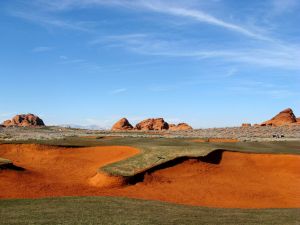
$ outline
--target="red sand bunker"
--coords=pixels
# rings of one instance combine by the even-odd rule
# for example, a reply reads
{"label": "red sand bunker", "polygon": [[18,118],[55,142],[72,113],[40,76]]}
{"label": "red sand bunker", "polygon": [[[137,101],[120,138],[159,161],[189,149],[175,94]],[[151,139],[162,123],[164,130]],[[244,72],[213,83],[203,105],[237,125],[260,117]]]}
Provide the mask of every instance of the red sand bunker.
{"label": "red sand bunker", "polygon": [[224,151],[219,164],[213,164],[191,159],[177,165],[157,171],[145,177],[144,182],[134,185],[127,190],[135,194],[131,196],[149,199],[157,199],[157,200],[203,206],[238,208],[279,208],[300,207],[300,156],[288,155],[252,154],[229,152]]}
{"label": "red sand bunker", "polygon": [[158,200],[191,205],[218,207],[255,208],[287,208],[300,207],[300,156],[292,155],[252,154],[230,152],[220,152],[221,161],[217,164],[205,162],[194,159],[187,160],[173,166],[155,171],[145,176],[144,180],[133,185],[122,185],[122,179],[115,178],[115,185],[108,187],[102,184],[111,181],[107,176],[96,175],[96,171],[100,166],[126,158],[138,153],[138,150],[130,147],[117,147],[67,148],[48,147],[33,145],[0,145],[0,157],[11,159],[18,166],[24,167],[27,171],[12,171],[8,170],[0,171],[0,198],[31,198],[55,196],[124,196],[145,199]]}
{"label": "red sand bunker", "polygon": [[48,146],[34,145],[0,145],[0,157],[11,159],[16,166],[25,168],[25,171],[14,171],[6,170],[0,171],[0,198],[31,198],[53,196],[71,196],[94,195],[101,194],[100,189],[90,186],[90,179],[96,175],[99,168],[107,164],[122,160],[138,153],[137,149],[130,147],[115,146],[103,147],[75,148],[65,148]]}

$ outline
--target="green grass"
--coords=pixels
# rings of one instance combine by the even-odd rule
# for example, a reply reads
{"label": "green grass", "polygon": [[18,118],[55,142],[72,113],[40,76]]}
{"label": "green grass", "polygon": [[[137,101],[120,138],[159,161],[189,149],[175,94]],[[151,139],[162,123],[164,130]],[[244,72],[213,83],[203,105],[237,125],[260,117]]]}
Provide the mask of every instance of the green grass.
{"label": "green grass", "polygon": [[[51,140],[41,141],[31,140],[21,143],[33,143],[74,147],[87,146],[131,146],[140,149],[141,153],[128,159],[111,164],[110,164],[100,169],[112,175],[131,176],[155,166],[179,157],[189,156],[190,157],[197,157],[204,156],[215,150],[220,149],[244,152],[283,154],[300,154],[300,142],[251,142],[229,143],[196,143],[191,141],[191,139],[185,139],[181,138],[177,139],[172,138],[129,138],[131,137],[121,138],[107,139],[99,137],[97,138],[92,138],[72,137],[59,140]],[[13,142],[17,144],[22,142]]]}
{"label": "green grass", "polygon": [[166,203],[155,201],[150,201],[113,197],[67,197],[63,198],[32,199],[28,200],[0,200],[0,224],[94,224],[117,225],[149,225],[162,224],[166,225],[171,224],[189,225],[210,224],[229,224],[233,225],[237,224],[242,225],[254,224],[267,225],[295,225],[300,223],[300,209],[225,209],[198,207],[189,206]]}

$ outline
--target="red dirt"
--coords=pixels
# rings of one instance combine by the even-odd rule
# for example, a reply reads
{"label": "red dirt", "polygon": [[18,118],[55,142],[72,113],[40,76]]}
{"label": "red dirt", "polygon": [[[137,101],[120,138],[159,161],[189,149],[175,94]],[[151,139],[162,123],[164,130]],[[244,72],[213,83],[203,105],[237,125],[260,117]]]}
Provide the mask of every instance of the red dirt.
{"label": "red dirt", "polygon": [[55,196],[68,196],[99,195],[99,189],[91,186],[89,180],[97,174],[97,170],[104,165],[125,159],[138,153],[140,151],[131,147],[116,146],[102,147],[76,148],[65,148],[48,146],[34,145],[0,145],[0,157],[6,158],[12,160],[15,165],[27,169],[24,171],[14,171],[6,170],[0,171],[0,198],[31,198]]}
{"label": "red dirt", "polygon": [[127,190],[135,194],[131,196],[147,199],[152,199],[195,205],[216,207],[261,208],[279,208],[300,207],[300,156],[291,155],[252,154],[228,152],[224,152],[220,164],[215,164],[207,163],[196,160],[189,160],[175,166],[157,171],[145,177],[144,182],[134,185]]}
{"label": "red dirt", "polygon": [[170,167],[158,170],[144,177],[144,181],[133,185],[126,186],[122,185],[122,179],[113,178],[114,186],[107,188],[104,184],[112,180],[104,174],[96,175],[95,171],[101,166],[137,154],[139,150],[129,147],[100,147],[63,149],[63,148],[32,145],[0,145],[0,157],[11,159],[18,166],[24,167],[27,171],[0,171],[0,198],[33,198],[57,196],[124,196],[144,199],[165,201],[190,205],[231,208],[289,208],[300,207],[300,156],[296,155],[255,154],[231,152],[225,151],[219,164],[206,163],[195,159],[191,159]]}

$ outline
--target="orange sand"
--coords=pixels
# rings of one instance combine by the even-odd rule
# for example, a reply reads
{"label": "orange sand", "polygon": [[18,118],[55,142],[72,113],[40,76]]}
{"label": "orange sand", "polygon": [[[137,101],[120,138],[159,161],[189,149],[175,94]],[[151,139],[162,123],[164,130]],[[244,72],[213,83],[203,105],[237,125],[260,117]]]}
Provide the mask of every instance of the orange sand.
{"label": "orange sand", "polygon": [[[116,177],[112,179],[104,174],[95,173],[99,167],[137,154],[139,150],[129,147],[112,147],[70,148],[49,147],[34,145],[0,145],[0,157],[7,158],[13,161],[15,165],[24,167],[27,171],[16,171],[4,170],[0,171],[0,198],[32,198],[56,196],[124,196],[136,198],[166,201],[183,204],[217,207],[258,208],[287,208],[300,207],[300,156],[292,155],[252,154],[229,152],[219,153],[222,158],[218,165],[191,159],[169,167],[155,171],[145,176],[144,181],[131,185],[125,186],[121,179]],[[106,186],[106,182],[111,183],[113,179],[114,185]]]}
{"label": "orange sand", "polygon": [[107,164],[122,160],[138,153],[137,149],[130,147],[117,146],[101,147],[77,148],[64,148],[47,146],[33,145],[0,145],[0,156],[4,158],[11,159],[15,165],[27,169],[24,171],[14,171],[6,170],[0,171],[0,198],[31,198],[53,196],[71,196],[94,195],[100,194],[99,189],[90,185],[90,179],[96,175],[99,168]]}
{"label": "orange sand", "polygon": [[192,142],[205,143],[203,142],[219,143],[235,143],[240,141],[237,139],[232,139],[216,138],[210,138],[208,139],[198,139],[192,140]]}
{"label": "orange sand", "polygon": [[228,152],[223,152],[221,163],[217,164],[207,163],[192,159],[171,167],[157,171],[145,177],[144,181],[128,188],[129,193],[135,193],[130,196],[148,199],[153,199],[193,205],[217,207],[242,208],[279,208],[300,207],[300,156],[291,155],[252,154]]}

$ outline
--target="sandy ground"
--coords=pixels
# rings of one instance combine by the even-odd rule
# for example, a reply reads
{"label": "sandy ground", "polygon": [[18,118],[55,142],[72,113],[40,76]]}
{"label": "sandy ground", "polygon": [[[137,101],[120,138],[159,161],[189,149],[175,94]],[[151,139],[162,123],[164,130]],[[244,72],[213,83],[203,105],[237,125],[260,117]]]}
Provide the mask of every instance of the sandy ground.
{"label": "sandy ground", "polygon": [[11,159],[15,165],[25,168],[25,171],[16,171],[6,170],[0,171],[0,198],[30,198],[56,196],[73,196],[94,195],[101,194],[100,188],[93,187],[89,184],[89,180],[97,174],[97,170],[104,165],[124,159],[139,153],[139,150],[131,147],[112,146],[108,147],[71,148],[64,148],[33,145],[0,145],[0,156],[4,158]]}
{"label": "sandy ground", "polygon": [[[187,160],[171,167],[158,170],[145,176],[145,180],[134,185],[108,187],[100,187],[91,182],[95,177],[98,168],[112,162],[118,161],[137,154],[139,150],[129,147],[112,147],[68,148],[49,147],[34,145],[0,145],[0,157],[7,158],[13,161],[17,166],[24,167],[26,171],[18,171],[4,170],[0,171],[0,198],[33,198],[57,196],[124,196],[136,198],[166,201],[177,203],[201,206],[239,208],[285,208],[300,207],[300,156],[292,155],[252,154],[247,153],[223,152],[221,160],[218,164],[207,163],[194,159]],[[106,182],[101,176],[96,178]]]}
{"label": "sandy ground", "polygon": [[136,197],[181,203],[195,205],[218,207],[243,208],[277,208],[300,207],[300,156],[288,155],[251,154],[228,152],[224,152],[220,164],[215,164],[207,163],[196,160],[189,160],[172,167],[156,171],[150,175],[146,176],[144,181],[128,188]]}
{"label": "sandy ground", "polygon": [[240,141],[237,139],[231,139],[215,138],[210,138],[208,139],[196,139],[192,140],[192,142],[201,143],[205,142],[218,143],[236,143]]}

